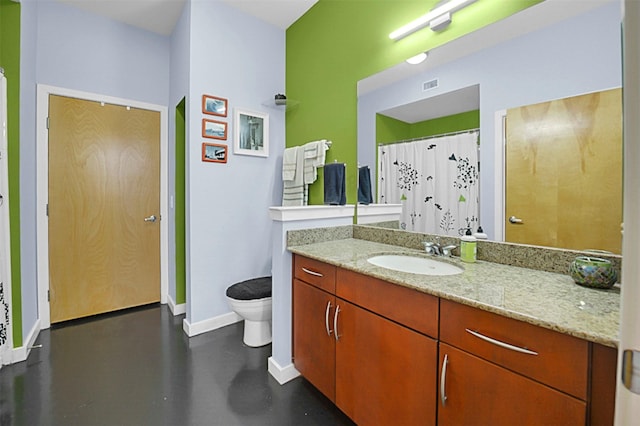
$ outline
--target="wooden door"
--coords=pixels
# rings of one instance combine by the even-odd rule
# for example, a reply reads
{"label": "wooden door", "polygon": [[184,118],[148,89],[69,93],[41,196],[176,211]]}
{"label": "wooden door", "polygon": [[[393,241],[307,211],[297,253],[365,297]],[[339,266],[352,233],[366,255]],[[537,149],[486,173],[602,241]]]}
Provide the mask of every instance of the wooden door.
{"label": "wooden door", "polygon": [[[621,88],[511,109],[507,113],[505,217],[505,241],[572,249],[599,249],[621,254],[622,190],[622,114]],[[512,215],[523,221],[519,224],[513,224],[508,220]]]}
{"label": "wooden door", "polygon": [[335,297],[317,288],[307,284],[295,278],[293,284],[293,355],[295,368],[331,401],[335,401],[335,339],[333,333],[333,321],[335,310]]}
{"label": "wooden door", "polygon": [[336,299],[339,307],[338,326],[339,339],[336,344],[336,405],[359,425],[434,425],[436,421],[436,397],[435,390],[437,363],[437,346],[434,340],[340,299]]}
{"label": "wooden door", "polygon": [[[585,425],[586,415],[586,402],[580,400],[560,392],[443,343],[440,343],[440,377],[438,401],[438,424],[455,426],[464,425],[499,426],[526,425],[559,425],[570,426]],[[447,357],[446,374],[441,373],[445,356]],[[442,402],[443,395],[447,399]]]}
{"label": "wooden door", "polygon": [[160,301],[159,157],[160,146],[160,114],[157,112],[51,95],[49,101],[49,233],[50,301],[51,323],[58,322]]}

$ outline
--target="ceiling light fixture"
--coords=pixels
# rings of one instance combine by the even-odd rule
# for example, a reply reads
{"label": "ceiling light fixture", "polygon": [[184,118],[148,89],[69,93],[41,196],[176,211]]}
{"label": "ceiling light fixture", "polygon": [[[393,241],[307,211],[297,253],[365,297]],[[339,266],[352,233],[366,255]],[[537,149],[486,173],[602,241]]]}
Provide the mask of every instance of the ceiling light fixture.
{"label": "ceiling light fixture", "polygon": [[427,57],[427,52],[423,52],[419,54],[410,58],[406,59],[406,62],[412,65],[416,65],[422,63]]}
{"label": "ceiling light fixture", "polygon": [[441,30],[451,22],[451,14],[463,8],[476,1],[477,0],[451,0],[436,7],[424,15],[409,23],[403,26],[389,34],[389,39],[398,40],[422,28],[427,25],[430,25],[431,29],[435,31]]}

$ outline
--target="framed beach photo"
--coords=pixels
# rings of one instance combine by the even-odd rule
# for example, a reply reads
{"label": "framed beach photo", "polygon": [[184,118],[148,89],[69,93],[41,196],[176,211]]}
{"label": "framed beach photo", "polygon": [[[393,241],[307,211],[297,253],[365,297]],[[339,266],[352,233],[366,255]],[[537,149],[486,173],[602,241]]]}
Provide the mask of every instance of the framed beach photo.
{"label": "framed beach photo", "polygon": [[202,97],[202,112],[206,114],[227,117],[227,107],[228,103],[227,99],[209,95],[204,94]]}
{"label": "framed beach photo", "polygon": [[239,109],[235,109],[234,120],[234,154],[268,157],[269,153],[269,125],[268,114],[257,112],[253,112]]}
{"label": "framed beach photo", "polygon": [[227,151],[227,145],[207,143],[202,143],[202,161],[204,162],[227,163],[228,154]]}
{"label": "framed beach photo", "polygon": [[214,120],[204,119],[202,121],[202,136],[208,138],[226,140],[227,138],[227,124],[228,123]]}

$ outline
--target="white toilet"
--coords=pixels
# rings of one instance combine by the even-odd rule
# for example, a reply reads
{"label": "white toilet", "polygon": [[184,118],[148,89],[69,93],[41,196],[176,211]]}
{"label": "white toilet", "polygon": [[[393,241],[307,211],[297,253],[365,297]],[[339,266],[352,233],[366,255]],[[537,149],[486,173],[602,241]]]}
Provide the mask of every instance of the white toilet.
{"label": "white toilet", "polygon": [[243,340],[246,345],[252,347],[258,347],[271,343],[272,339],[271,329],[272,309],[272,277],[261,277],[237,283],[227,288],[226,293],[227,299],[231,309],[244,319],[244,333]]}

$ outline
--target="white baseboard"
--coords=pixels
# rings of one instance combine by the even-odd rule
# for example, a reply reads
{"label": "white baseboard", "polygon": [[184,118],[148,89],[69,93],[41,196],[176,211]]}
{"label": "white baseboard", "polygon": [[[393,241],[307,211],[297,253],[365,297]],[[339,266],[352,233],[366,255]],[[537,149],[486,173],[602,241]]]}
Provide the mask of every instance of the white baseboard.
{"label": "white baseboard", "polygon": [[16,363],[21,362],[26,360],[31,350],[30,348],[34,345],[37,338],[41,329],[40,323],[40,319],[38,319],[32,328],[27,336],[26,343],[24,346],[17,347],[10,351],[9,356],[10,359],[5,359],[4,362],[7,363]]}
{"label": "white baseboard", "polygon": [[167,296],[167,301],[169,308],[174,316],[180,315],[186,313],[186,303],[178,304],[176,304],[176,303],[170,295]]}
{"label": "white baseboard", "polygon": [[242,318],[234,312],[229,312],[229,313],[205,320],[194,323],[189,323],[186,318],[183,321],[183,329],[186,334],[191,337],[207,332],[212,331],[225,326],[233,324],[242,320]]}
{"label": "white baseboard", "polygon": [[286,383],[301,375],[295,368],[292,363],[284,367],[280,366],[272,357],[268,357],[268,371],[276,380],[281,385]]}

